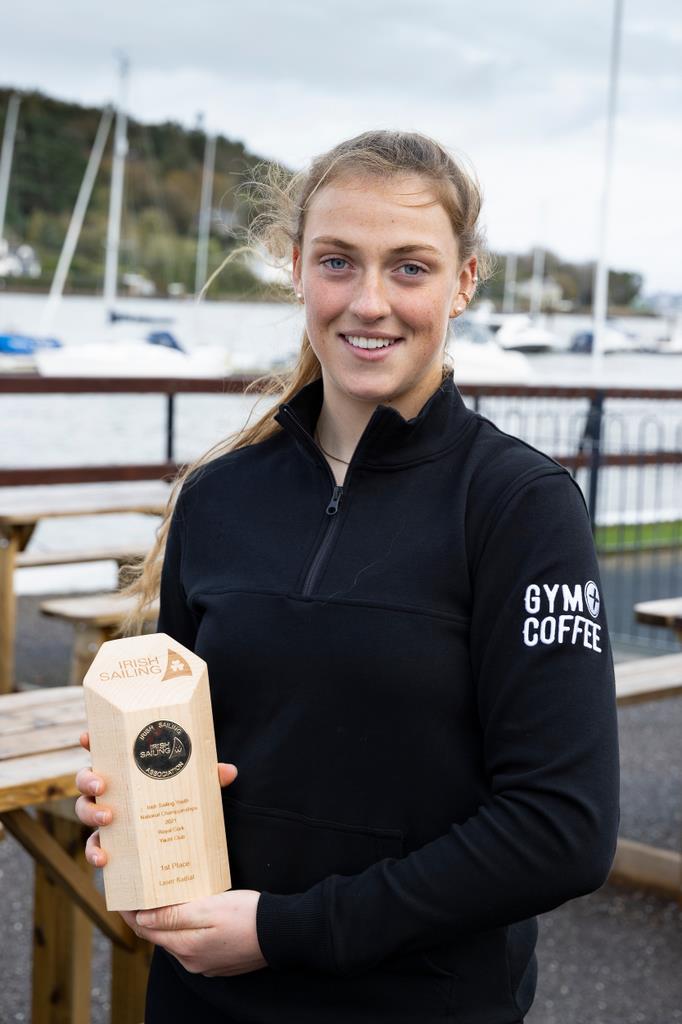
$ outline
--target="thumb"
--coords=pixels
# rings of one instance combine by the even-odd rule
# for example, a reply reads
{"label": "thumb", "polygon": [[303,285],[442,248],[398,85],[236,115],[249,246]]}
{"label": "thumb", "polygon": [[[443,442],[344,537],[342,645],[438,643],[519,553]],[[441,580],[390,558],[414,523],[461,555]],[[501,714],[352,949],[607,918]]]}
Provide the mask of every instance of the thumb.
{"label": "thumb", "polygon": [[192,918],[191,908],[189,914],[184,910],[187,905],[179,904],[170,906],[137,912],[135,916],[135,921],[138,926],[149,929],[164,931],[180,930],[192,926],[190,922]]}
{"label": "thumb", "polygon": [[228,763],[218,763],[218,767],[219,779],[221,787],[226,787],[236,780],[238,772],[237,768],[234,764]]}

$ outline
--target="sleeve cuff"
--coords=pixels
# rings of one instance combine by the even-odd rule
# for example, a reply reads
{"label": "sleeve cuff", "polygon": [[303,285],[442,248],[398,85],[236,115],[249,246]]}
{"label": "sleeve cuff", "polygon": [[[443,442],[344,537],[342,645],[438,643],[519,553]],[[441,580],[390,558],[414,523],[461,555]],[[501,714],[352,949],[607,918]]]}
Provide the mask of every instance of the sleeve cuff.
{"label": "sleeve cuff", "polygon": [[302,894],[283,895],[261,892],[257,907],[256,927],[258,939],[264,958],[272,969],[310,969],[333,973],[338,973],[332,942],[325,919],[321,886],[316,886]]}

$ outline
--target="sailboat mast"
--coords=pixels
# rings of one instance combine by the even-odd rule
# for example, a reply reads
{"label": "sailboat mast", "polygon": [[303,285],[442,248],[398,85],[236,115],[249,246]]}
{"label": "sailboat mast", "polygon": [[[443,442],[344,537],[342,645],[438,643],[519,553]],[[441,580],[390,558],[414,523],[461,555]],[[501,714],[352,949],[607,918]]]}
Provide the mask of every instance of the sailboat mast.
{"label": "sailboat mast", "polygon": [[40,329],[42,334],[51,329],[54,316],[62,297],[65,284],[85,216],[108,136],[113,116],[112,107],[105,107],[97,131],[92,149],[71,218],[51,285],[49,296],[41,317]]}
{"label": "sailboat mast", "polygon": [[116,112],[116,118],[114,142],[106,250],[104,289],[105,304],[110,310],[116,298],[124,179],[125,160],[127,152],[127,126],[126,109],[129,62],[126,55],[120,57],[120,78],[119,101]]}
{"label": "sailboat mast", "polygon": [[610,61],[609,83],[607,117],[599,233],[599,250],[594,281],[592,365],[595,376],[601,368],[601,363],[608,310],[608,247],[610,200],[613,158],[614,130],[616,111],[622,28],[623,0],[614,0]]}
{"label": "sailboat mast", "polygon": [[208,265],[208,253],[210,234],[216,143],[215,136],[207,133],[206,137],[202,181],[198,235],[195,280],[195,296],[198,297],[207,279]]}
{"label": "sailboat mast", "polygon": [[503,305],[502,312],[505,314],[512,314],[515,310],[516,282],[517,268],[517,257],[516,253],[508,253],[505,264],[505,273],[504,286]]}
{"label": "sailboat mast", "polygon": [[20,100],[19,95],[13,94],[9,99],[4,128],[2,148],[0,159],[0,242],[4,237],[4,227],[10,175]]}
{"label": "sailboat mast", "polygon": [[531,285],[530,306],[530,316],[534,322],[542,310],[542,306],[544,289],[544,278],[545,252],[544,247],[538,245],[534,248],[533,259],[533,265]]}

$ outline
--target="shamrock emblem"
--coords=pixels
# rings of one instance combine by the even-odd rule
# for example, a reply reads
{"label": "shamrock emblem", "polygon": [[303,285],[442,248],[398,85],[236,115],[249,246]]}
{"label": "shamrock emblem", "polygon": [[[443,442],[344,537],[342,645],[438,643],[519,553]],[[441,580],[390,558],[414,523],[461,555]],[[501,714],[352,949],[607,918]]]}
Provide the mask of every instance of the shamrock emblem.
{"label": "shamrock emblem", "polygon": [[192,676],[192,670],[185,658],[180,654],[168,648],[167,655],[166,670],[163,679],[167,679],[182,675]]}

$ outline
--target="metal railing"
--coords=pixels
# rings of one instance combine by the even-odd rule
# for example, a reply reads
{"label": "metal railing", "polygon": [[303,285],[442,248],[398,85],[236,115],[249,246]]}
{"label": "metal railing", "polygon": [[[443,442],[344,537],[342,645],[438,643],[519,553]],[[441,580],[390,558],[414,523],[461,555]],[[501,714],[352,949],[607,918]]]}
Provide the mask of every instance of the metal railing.
{"label": "metal railing", "polygon": [[[682,595],[682,389],[610,388],[545,386],[463,385],[459,388],[467,403],[505,431],[519,437],[558,460],[572,472],[583,491],[590,512],[601,569],[612,636],[622,643],[676,649],[674,637],[633,622],[632,607],[636,601]],[[165,395],[164,457],[157,462],[0,468],[0,486],[123,480],[171,479],[180,467],[176,459],[176,400],[179,395],[241,395],[253,378],[201,379],[115,378],[47,378],[15,375],[0,378],[0,409],[3,395]]]}

